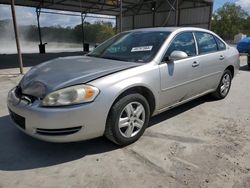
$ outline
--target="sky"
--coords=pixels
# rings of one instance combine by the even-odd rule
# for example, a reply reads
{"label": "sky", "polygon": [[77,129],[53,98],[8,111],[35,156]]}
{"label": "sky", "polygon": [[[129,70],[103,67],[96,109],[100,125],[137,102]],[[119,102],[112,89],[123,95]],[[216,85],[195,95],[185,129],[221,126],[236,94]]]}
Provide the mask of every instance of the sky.
{"label": "sky", "polygon": [[233,3],[237,3],[235,4],[240,6],[245,10],[250,13],[250,0],[214,0],[213,12],[214,11],[215,11],[222,6],[223,6],[224,3],[228,2]]}
{"label": "sky", "polygon": [[[49,14],[41,14],[40,18],[40,22],[41,26],[54,26],[59,25],[63,27],[73,27],[76,25],[81,23],[81,21],[80,17],[70,16],[55,15]],[[31,24],[35,25],[37,24],[36,17],[35,8],[31,8],[25,7],[16,6],[16,9],[17,21],[19,25],[31,25]],[[214,4],[213,9],[215,11],[223,5],[224,3],[229,2],[236,3],[236,4],[241,6],[242,8],[250,13],[250,0],[214,0]],[[10,6],[8,5],[4,5],[0,4],[0,20],[9,19],[11,19],[11,13]],[[91,18],[86,18],[86,21],[91,22],[97,21],[97,19]],[[111,21],[110,19],[106,19],[105,21]],[[65,11],[60,11],[63,12]]]}

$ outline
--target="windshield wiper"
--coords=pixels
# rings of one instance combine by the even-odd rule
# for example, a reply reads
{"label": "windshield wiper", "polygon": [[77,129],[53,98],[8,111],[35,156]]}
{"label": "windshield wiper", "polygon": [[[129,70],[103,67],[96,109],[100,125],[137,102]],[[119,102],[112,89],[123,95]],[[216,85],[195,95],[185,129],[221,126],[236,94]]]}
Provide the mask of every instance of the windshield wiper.
{"label": "windshield wiper", "polygon": [[93,54],[86,54],[86,56],[93,57],[99,57],[100,59],[100,56]]}
{"label": "windshield wiper", "polygon": [[101,58],[114,60],[123,61],[127,61],[121,58],[115,57],[105,56],[101,56]]}
{"label": "windshield wiper", "polygon": [[101,56],[93,54],[86,54],[86,56],[100,58],[108,59],[122,61],[127,61],[121,58],[115,57],[105,56]]}

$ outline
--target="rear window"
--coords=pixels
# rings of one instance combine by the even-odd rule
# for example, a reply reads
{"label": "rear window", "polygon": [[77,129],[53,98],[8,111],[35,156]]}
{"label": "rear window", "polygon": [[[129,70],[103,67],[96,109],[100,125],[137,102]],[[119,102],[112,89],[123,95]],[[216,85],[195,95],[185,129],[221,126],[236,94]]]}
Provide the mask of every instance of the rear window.
{"label": "rear window", "polygon": [[204,54],[214,52],[218,51],[217,50],[217,44],[215,40],[215,39],[212,34],[207,33],[203,32],[195,32],[195,36],[197,41],[199,52],[199,54]]}
{"label": "rear window", "polygon": [[225,50],[226,48],[226,46],[219,38],[215,37],[216,43],[217,41],[218,49],[218,50],[222,51],[220,50]]}

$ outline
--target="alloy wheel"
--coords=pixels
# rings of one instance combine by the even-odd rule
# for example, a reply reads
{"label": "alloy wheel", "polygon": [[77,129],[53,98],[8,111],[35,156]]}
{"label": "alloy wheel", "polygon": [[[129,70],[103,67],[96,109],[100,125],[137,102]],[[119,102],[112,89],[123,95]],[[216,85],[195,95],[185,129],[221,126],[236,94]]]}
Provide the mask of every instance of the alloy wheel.
{"label": "alloy wheel", "polygon": [[119,130],[122,136],[129,138],[133,137],[139,133],[143,126],[145,121],[145,111],[144,107],[141,103],[137,102],[132,102],[128,104],[127,104],[122,111],[119,118],[119,125],[118,123]]}
{"label": "alloy wheel", "polygon": [[228,90],[229,92],[231,82],[231,78],[229,74],[225,74],[222,79],[220,89],[221,95],[225,96],[226,94],[227,96]]}

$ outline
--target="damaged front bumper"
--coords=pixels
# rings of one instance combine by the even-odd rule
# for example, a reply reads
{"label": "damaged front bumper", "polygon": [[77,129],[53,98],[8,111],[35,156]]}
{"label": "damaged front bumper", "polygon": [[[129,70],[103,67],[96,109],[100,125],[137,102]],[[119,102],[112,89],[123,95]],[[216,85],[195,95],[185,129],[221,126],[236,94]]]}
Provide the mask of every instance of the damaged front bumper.
{"label": "damaged front bumper", "polygon": [[105,113],[100,113],[97,117],[96,115],[102,108],[100,107],[98,102],[69,106],[61,107],[44,107],[40,106],[42,100],[30,100],[29,97],[23,97],[17,96],[16,91],[15,93],[16,88],[13,88],[8,95],[7,103],[9,111],[11,118],[18,128],[27,134],[39,139],[52,142],[70,142],[84,140],[89,139],[103,135],[105,127],[106,117]]}

